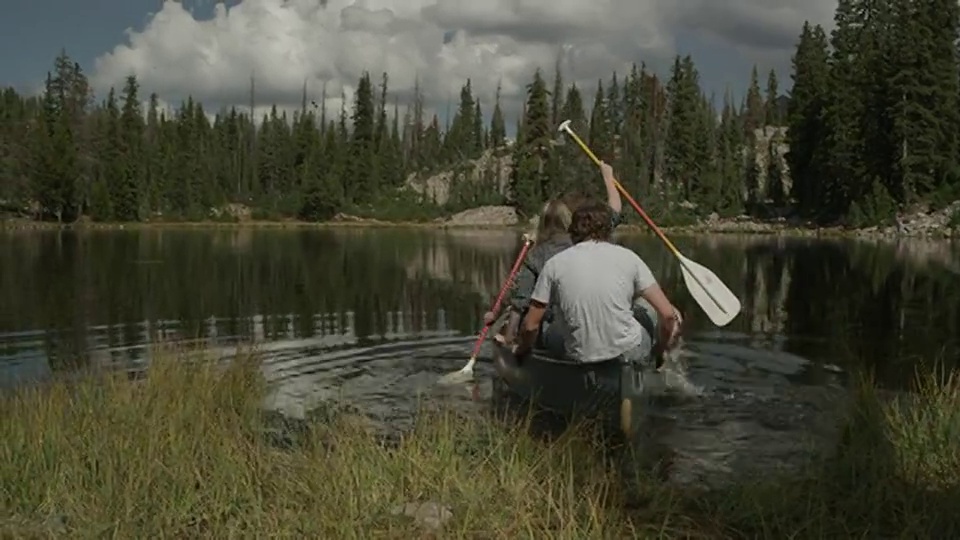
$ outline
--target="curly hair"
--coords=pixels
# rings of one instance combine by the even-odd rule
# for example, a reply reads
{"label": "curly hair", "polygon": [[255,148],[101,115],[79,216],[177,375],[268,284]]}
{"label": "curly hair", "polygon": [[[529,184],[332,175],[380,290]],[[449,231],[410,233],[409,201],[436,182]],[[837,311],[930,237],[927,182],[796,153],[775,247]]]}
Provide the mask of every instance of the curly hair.
{"label": "curly hair", "polygon": [[586,240],[609,241],[613,230],[612,211],[608,205],[594,200],[581,204],[573,213],[569,230],[571,239],[575,244]]}

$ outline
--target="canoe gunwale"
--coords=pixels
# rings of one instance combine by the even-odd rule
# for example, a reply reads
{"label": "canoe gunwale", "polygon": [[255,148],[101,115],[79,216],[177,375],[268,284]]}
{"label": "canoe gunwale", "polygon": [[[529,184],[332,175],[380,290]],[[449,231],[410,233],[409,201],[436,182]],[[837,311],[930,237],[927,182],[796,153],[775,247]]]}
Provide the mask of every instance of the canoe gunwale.
{"label": "canoe gunwale", "polygon": [[535,349],[528,355],[517,359],[520,366],[532,358],[536,361],[549,364],[574,368],[591,369],[627,363],[622,357],[617,357],[610,359],[597,362],[581,362],[572,360],[555,358],[551,356],[544,350]]}

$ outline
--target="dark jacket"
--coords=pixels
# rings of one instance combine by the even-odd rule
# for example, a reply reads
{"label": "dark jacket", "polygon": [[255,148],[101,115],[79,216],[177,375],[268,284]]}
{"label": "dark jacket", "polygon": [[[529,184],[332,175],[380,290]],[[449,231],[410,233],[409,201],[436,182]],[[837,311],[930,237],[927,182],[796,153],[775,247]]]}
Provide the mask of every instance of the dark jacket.
{"label": "dark jacket", "polygon": [[[536,244],[529,252],[516,278],[509,300],[510,307],[524,315],[529,306],[531,296],[538,278],[548,260],[558,253],[573,245],[568,235],[563,235],[541,244]],[[552,313],[549,305],[543,319],[549,323],[552,319]]]}

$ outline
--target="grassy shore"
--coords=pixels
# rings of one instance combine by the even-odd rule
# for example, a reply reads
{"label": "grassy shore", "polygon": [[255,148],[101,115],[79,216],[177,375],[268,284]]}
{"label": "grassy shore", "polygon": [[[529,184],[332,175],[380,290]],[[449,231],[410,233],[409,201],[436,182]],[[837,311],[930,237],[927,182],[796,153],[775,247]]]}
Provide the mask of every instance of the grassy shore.
{"label": "grassy shore", "polygon": [[[523,425],[485,417],[467,417],[443,410],[424,411],[413,431],[396,444],[386,445],[349,416],[335,415],[308,423],[300,444],[280,449],[263,435],[269,426],[259,407],[266,388],[253,358],[227,367],[188,362],[171,355],[154,363],[147,378],[136,383],[108,375],[44,384],[0,399],[0,537],[188,537],[444,538],[741,538],[954,537],[960,534],[960,379],[922,379],[915,400],[884,402],[865,384],[858,387],[837,452],[811,463],[806,473],[733,488],[707,495],[684,492],[636,477],[645,504],[625,505],[626,481],[602,456],[589,429],[578,428],[551,442],[530,436]],[[441,531],[430,531],[422,521],[393,512],[399,504],[437,500],[453,513]]]}

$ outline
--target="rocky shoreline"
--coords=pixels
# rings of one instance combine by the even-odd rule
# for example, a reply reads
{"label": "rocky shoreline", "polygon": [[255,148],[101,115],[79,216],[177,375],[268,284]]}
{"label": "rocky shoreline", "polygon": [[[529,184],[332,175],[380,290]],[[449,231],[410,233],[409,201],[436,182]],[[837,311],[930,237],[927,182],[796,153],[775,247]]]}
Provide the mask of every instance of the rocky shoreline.
{"label": "rocky shoreline", "polygon": [[[960,223],[957,218],[960,214],[960,200],[943,209],[933,212],[919,212],[898,216],[898,223],[893,226],[855,229],[839,225],[829,226],[820,226],[811,222],[793,218],[780,218],[763,220],[744,215],[732,218],[721,218],[715,214],[702,222],[686,226],[662,227],[663,231],[675,234],[732,234],[800,236],[808,237],[835,236],[870,238],[920,237],[929,238],[960,238]],[[524,221],[512,207],[500,206],[474,208],[447,218],[435,220],[436,225],[443,227],[493,227],[536,226],[537,216]],[[650,231],[646,225],[639,223],[622,226],[622,230],[633,232]]]}
{"label": "rocky shoreline", "polygon": [[[377,227],[402,227],[436,229],[476,229],[531,228],[536,226],[537,216],[525,220],[510,206],[484,206],[463,211],[451,216],[424,222],[392,222],[338,213],[330,222],[305,222],[293,220],[273,221],[244,220],[226,221],[120,223],[99,223],[84,221],[68,224],[41,222],[23,218],[0,219],[0,230],[39,230],[62,229],[117,230],[144,228],[225,228],[248,227],[278,228]],[[937,239],[949,239],[960,238],[960,200],[943,209],[933,212],[916,212],[899,216],[895,226],[854,229],[840,225],[822,226],[794,218],[780,218],[765,220],[744,216],[723,219],[713,215],[702,222],[685,226],[661,227],[669,234],[768,235],[814,237],[853,237],[869,239],[881,239],[901,237],[917,237]],[[621,230],[640,233],[650,231],[643,223],[622,225]]]}
{"label": "rocky shoreline", "polygon": [[[745,216],[729,219],[710,220],[693,225],[676,227],[662,227],[665,232],[684,234],[734,234],[796,236],[807,237],[852,237],[868,239],[884,239],[902,237],[941,239],[960,238],[960,226],[949,226],[948,219],[938,219],[939,216],[921,215],[901,220],[900,224],[894,226],[859,228],[852,228],[839,225],[821,226],[808,222],[783,218],[772,220],[758,220]],[[642,225],[633,225],[627,227],[647,229]]]}

